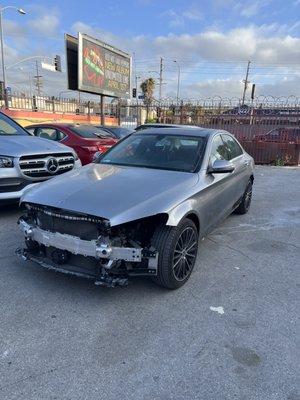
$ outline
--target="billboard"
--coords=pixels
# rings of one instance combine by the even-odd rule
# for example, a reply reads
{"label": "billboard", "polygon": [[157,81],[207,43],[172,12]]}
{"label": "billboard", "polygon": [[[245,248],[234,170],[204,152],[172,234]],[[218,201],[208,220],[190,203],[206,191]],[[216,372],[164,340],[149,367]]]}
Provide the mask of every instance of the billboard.
{"label": "billboard", "polygon": [[114,97],[130,98],[131,68],[131,56],[105,43],[84,34],[79,33],[78,40],[78,89],[90,93]]}
{"label": "billboard", "polygon": [[67,67],[68,89],[73,90],[78,90],[78,39],[75,37],[68,34],[65,34],[66,55]]}

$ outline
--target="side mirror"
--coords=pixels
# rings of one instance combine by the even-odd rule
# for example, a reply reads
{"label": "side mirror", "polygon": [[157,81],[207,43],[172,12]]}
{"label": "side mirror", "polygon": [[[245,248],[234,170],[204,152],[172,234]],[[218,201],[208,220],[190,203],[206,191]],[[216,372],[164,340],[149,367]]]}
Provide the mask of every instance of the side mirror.
{"label": "side mirror", "polygon": [[211,173],[229,173],[233,172],[235,168],[233,164],[226,160],[216,160],[210,168],[209,166],[208,172]]}

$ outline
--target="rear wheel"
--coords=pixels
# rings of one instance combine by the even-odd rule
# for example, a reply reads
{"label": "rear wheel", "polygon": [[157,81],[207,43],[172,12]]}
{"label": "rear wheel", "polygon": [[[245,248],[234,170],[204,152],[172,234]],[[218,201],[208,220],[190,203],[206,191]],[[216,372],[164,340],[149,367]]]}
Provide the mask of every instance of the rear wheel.
{"label": "rear wheel", "polygon": [[252,196],[252,187],[253,185],[251,179],[248,183],[241,202],[234,212],[237,214],[246,214],[249,210],[251,204]]}
{"label": "rear wheel", "polygon": [[164,226],[158,227],[154,234],[152,241],[153,246],[159,251],[158,264],[158,269],[157,276],[153,277],[152,280],[159,285],[169,289],[176,289],[180,287],[189,279],[195,263],[198,249],[198,232],[196,226],[191,220],[186,218],[182,220],[180,224],[176,227]]}

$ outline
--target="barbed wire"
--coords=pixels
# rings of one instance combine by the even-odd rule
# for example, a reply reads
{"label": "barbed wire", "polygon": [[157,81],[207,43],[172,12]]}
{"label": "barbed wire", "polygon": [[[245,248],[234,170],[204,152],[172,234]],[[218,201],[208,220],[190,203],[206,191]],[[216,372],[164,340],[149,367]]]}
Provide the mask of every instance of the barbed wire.
{"label": "barbed wire", "polygon": [[[160,102],[157,98],[152,100],[151,105],[155,107],[189,106],[208,108],[234,108],[238,107],[271,108],[300,108],[300,96],[292,95],[286,96],[258,95],[253,99],[247,98],[243,105],[241,97],[226,97],[215,95],[210,97],[196,98],[183,98],[178,100],[172,97],[161,98]],[[54,101],[57,103],[77,104],[79,106],[83,106],[88,103],[97,105],[98,103],[95,97],[90,99],[81,99],[80,101],[74,97],[72,98],[61,98],[54,96],[35,96],[35,98],[42,102],[49,102]],[[9,95],[10,103],[20,104],[32,101],[32,97],[28,96],[23,93],[13,93]],[[137,103],[137,99],[123,100],[121,98],[120,103],[122,106],[135,106]],[[108,96],[106,106],[117,105],[118,101],[117,99],[109,99]],[[143,105],[143,100],[139,98],[138,103],[139,107]]]}

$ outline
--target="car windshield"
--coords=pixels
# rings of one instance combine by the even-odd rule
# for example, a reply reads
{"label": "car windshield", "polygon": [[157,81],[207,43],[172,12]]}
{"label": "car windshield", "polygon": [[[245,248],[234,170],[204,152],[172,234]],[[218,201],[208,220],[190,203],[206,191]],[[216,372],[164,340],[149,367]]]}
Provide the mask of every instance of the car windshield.
{"label": "car windshield", "polygon": [[103,130],[92,125],[70,125],[69,127],[73,132],[81,137],[86,138],[95,139],[98,137],[100,137],[107,138],[112,136],[107,132]]}
{"label": "car windshield", "polygon": [[199,164],[203,154],[205,145],[205,138],[192,136],[160,134],[134,134],[125,139],[111,149],[100,159],[100,164],[107,164],[150,168],[188,172],[194,172]]}
{"label": "car windshield", "polygon": [[17,135],[28,136],[29,134],[27,131],[17,124],[12,120],[6,116],[4,114],[0,113],[0,135],[3,136],[8,136]]}

